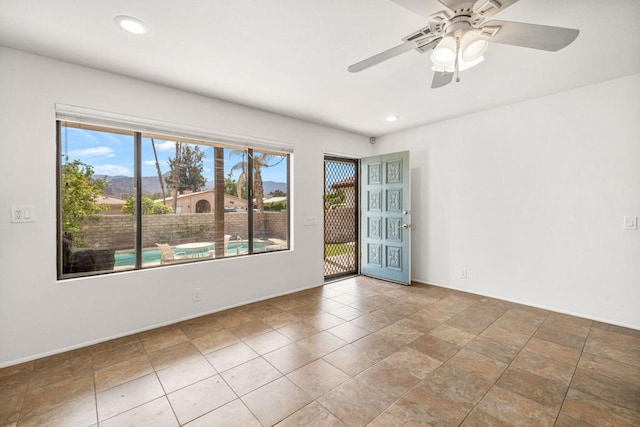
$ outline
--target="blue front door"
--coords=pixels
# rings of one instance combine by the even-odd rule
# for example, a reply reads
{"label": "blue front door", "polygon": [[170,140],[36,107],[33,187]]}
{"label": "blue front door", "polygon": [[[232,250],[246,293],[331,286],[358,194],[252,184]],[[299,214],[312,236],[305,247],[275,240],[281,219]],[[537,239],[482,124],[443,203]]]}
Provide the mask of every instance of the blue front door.
{"label": "blue front door", "polygon": [[410,269],[410,180],[409,151],[366,158],[361,161],[361,242],[360,246],[361,270],[362,274],[409,285],[411,276]]}

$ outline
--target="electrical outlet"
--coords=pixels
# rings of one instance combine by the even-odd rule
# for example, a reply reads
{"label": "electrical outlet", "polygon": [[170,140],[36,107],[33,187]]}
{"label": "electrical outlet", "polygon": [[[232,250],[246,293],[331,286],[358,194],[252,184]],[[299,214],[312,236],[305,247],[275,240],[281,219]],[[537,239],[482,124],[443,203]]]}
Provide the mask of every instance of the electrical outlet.
{"label": "electrical outlet", "polygon": [[463,279],[467,279],[468,275],[468,273],[467,268],[462,268],[460,271],[460,277]]}
{"label": "electrical outlet", "polygon": [[195,302],[201,301],[202,288],[194,288],[192,291],[192,301]]}
{"label": "electrical outlet", "polygon": [[10,221],[13,223],[19,223],[34,222],[34,208],[31,206],[11,206],[10,213],[11,211],[11,216]]}
{"label": "electrical outlet", "polygon": [[638,217],[636,216],[625,216],[624,219],[624,229],[627,230],[637,230],[638,226]]}

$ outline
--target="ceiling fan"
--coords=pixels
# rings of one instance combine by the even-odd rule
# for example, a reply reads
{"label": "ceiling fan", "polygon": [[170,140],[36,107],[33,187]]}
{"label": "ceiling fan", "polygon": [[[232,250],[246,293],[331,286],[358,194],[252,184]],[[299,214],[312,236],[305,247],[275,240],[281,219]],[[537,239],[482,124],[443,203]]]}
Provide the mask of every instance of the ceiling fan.
{"label": "ceiling fan", "polygon": [[438,88],[451,83],[455,72],[457,82],[459,72],[476,65],[484,60],[484,54],[490,42],[500,43],[549,51],[557,51],[567,46],[577,38],[579,30],[566,28],[497,20],[485,22],[485,19],[494,15],[517,2],[519,0],[436,0],[447,8],[435,14],[429,14],[429,0],[391,0],[394,2],[427,18],[429,22],[427,26],[403,38],[403,43],[348,67],[349,72],[358,72],[408,51],[414,49],[421,53],[431,53],[434,75],[431,87]]}

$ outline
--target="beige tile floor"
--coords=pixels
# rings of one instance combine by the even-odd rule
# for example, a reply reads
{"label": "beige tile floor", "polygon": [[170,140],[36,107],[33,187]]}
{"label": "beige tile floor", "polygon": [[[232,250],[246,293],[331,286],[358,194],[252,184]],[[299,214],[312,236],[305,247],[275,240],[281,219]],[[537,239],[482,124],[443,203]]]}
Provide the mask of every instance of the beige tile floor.
{"label": "beige tile floor", "polygon": [[346,426],[448,425],[481,426],[545,425],[570,426],[640,425],[640,331],[614,326],[475,295],[419,284],[407,287],[360,277],[230,310],[0,370],[0,426],[261,426]]}

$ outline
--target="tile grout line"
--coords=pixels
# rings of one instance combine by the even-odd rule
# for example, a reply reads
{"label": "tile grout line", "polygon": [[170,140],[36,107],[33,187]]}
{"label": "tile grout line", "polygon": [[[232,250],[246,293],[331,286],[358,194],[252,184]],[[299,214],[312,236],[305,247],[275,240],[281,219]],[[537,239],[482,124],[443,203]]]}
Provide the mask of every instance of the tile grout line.
{"label": "tile grout line", "polygon": [[[367,425],[371,424],[373,422],[386,412],[387,410],[398,402],[425,380],[427,378],[423,378],[416,384],[410,388],[390,404],[380,413],[375,417],[367,423]],[[428,373],[430,374],[437,371],[443,367],[441,366],[443,366],[461,350],[466,346],[466,345],[462,347],[452,355],[440,364],[437,368],[430,372]],[[428,332],[423,334],[419,337],[416,338],[405,345],[401,348],[405,348],[418,339],[424,336],[429,335],[429,332],[434,329],[447,322],[450,318],[446,320],[441,322],[438,322],[438,326],[432,329]],[[398,320],[399,321],[407,318],[410,316],[404,316],[403,318]],[[430,304],[426,304],[429,306],[438,302],[441,300],[437,300],[439,301]],[[381,361],[377,361],[373,366],[374,366]],[[457,316],[458,313],[453,314]],[[422,309],[425,309],[429,307],[426,307]],[[357,381],[359,381],[354,378],[353,379]],[[436,360],[440,361],[441,360],[435,359]],[[460,311],[464,311],[464,308],[463,310]],[[414,313],[411,314],[415,314],[415,311]],[[384,326],[383,328],[380,329],[384,329]]]}
{"label": "tile grout line", "polygon": [[589,331],[585,338],[584,342],[580,351],[580,355],[577,360],[575,364],[573,372],[566,391],[561,404],[560,409],[557,415],[555,420],[554,425],[557,424],[559,416],[566,401],[568,394],[571,389],[571,385],[573,381],[575,374],[578,368],[578,365],[583,356],[585,347],[586,347],[586,343],[591,333],[593,326],[593,322],[592,320],[589,327]]}
{"label": "tile grout line", "polygon": [[97,393],[98,395],[97,388],[96,379],[94,366],[93,363],[93,351],[91,351],[91,367],[93,384],[94,392],[94,399],[96,415],[96,426],[99,426],[100,424],[98,408]]}
{"label": "tile grout line", "polygon": [[[196,348],[200,356],[202,356],[215,372],[215,374],[199,380],[179,388],[171,392],[172,393],[183,389],[211,378],[217,375],[234,394],[237,397],[231,401],[237,400],[241,401],[244,406],[255,416],[242,400],[240,395],[231,387],[221,374],[211,363],[211,362],[206,355],[231,346],[237,343],[235,343],[213,350],[208,353],[203,353],[192,341],[192,339],[187,337],[189,342]],[[164,396],[167,400],[177,421],[180,426],[184,425],[179,420],[171,402],[168,398],[168,394],[158,375],[158,370],[152,365],[155,374],[165,394]],[[220,406],[202,414],[193,419],[186,422],[185,425],[212,412],[231,402],[228,402]],[[244,343],[243,339],[236,336],[223,325],[224,329],[235,336],[240,342]],[[148,353],[143,345],[143,347],[148,358]],[[184,335],[184,331],[180,328],[180,329]],[[262,357],[259,354],[258,357]],[[168,367],[163,369],[168,369]]]}
{"label": "tile grout line", "polygon": [[[291,381],[287,376],[287,375],[282,372],[274,366],[265,358],[263,354],[256,353],[258,354],[258,356],[250,360],[254,360],[260,358],[264,360],[268,364],[281,374],[279,377],[272,380],[248,392],[241,396],[237,393],[225,379],[222,375],[211,363],[206,356],[206,355],[225,348],[229,347],[234,344],[230,344],[230,345],[217,349],[205,354],[198,349],[199,353],[206,359],[209,364],[214,370],[216,373],[235,395],[237,400],[239,400],[248,411],[262,424],[259,420],[255,413],[248,407],[246,405],[242,399],[242,397],[269,384],[270,384],[281,378],[285,378],[289,381]],[[250,348],[255,351],[250,345],[246,343],[245,339],[248,339],[262,335],[271,332],[278,330],[270,326],[271,330],[242,338],[236,336],[239,340],[238,342],[242,343]],[[197,419],[218,409],[224,405],[221,406],[210,411],[200,415],[193,420]],[[211,376],[196,382],[194,384],[205,380]],[[287,345],[296,343],[298,341],[293,341]],[[302,366],[310,365],[310,362]],[[193,385],[191,384],[181,388],[185,388],[191,385]],[[299,388],[296,384],[292,382],[295,386]],[[272,350],[276,351],[280,348]],[[234,368],[230,368],[226,370],[233,369]],[[319,357],[317,360],[322,359]],[[312,399],[312,402],[316,400]],[[317,356],[314,352],[313,354]],[[290,413],[287,417],[291,415]],[[191,342],[191,339],[188,340]],[[189,422],[194,421],[190,420]],[[305,391],[301,389],[303,392]],[[232,333],[231,331],[228,332]],[[163,388],[164,391],[164,385]],[[166,390],[165,393],[166,396]],[[175,410],[174,413],[175,416]]]}
{"label": "tile grout line", "polygon": [[[237,398],[233,400],[240,400],[245,407],[244,403],[236,392],[227,382],[221,374],[211,363],[211,362],[206,355],[225,348],[232,346],[236,343],[225,346],[219,349],[214,350],[208,353],[204,353],[193,343],[191,339],[188,340],[197,349],[199,354],[204,357],[207,362],[213,369],[220,378],[229,389],[233,392],[236,397]],[[187,421],[186,425],[187,424],[212,412],[231,402],[228,402],[216,408],[212,409],[212,410],[200,415],[192,420]],[[174,408],[167,396],[167,400],[168,400],[171,407],[174,412],[174,417],[175,415],[178,422],[179,426],[183,426],[183,425],[178,418]],[[207,379],[212,377],[208,377],[201,380],[195,382],[191,384],[185,386],[177,390],[180,390]],[[223,324],[224,330],[229,330],[224,326]],[[236,336],[240,341],[238,342],[244,342]],[[231,331],[228,332],[235,336]],[[247,409],[251,412],[249,408]],[[251,414],[255,417],[253,413]]]}
{"label": "tile grout line", "polygon": [[[168,398],[168,394],[163,384],[158,375],[158,371],[153,365],[150,360],[149,353],[144,345],[140,339],[141,344],[146,356],[148,361],[152,368],[154,374],[164,393],[164,397],[169,405],[171,409],[175,419],[177,421],[178,425],[182,425],[179,420],[171,402]],[[184,333],[181,328],[180,329],[181,332]],[[142,406],[141,404],[137,407]]]}
{"label": "tile grout line", "polygon": [[[353,376],[343,371],[338,367],[334,365],[329,361],[325,360],[324,357],[349,345],[353,345],[353,343],[357,341],[365,338],[372,335],[375,331],[372,332],[365,328],[368,332],[366,335],[357,339],[352,342],[347,341],[335,335],[327,330],[332,328],[325,328],[320,332],[326,332],[335,337],[346,342],[344,343],[346,344],[320,357],[314,361],[308,363],[297,369],[299,369],[312,363],[316,361],[321,360],[348,376],[348,378],[338,384],[334,387],[317,397],[313,398],[309,404],[314,403],[314,402],[324,409],[333,416],[341,422],[344,423],[345,421],[341,419],[338,415],[334,413],[319,402],[320,401],[317,400],[351,380],[357,381],[359,383],[367,387],[370,387],[363,383],[362,383]],[[374,311],[376,311],[379,309],[376,309],[369,312],[362,311],[362,315],[358,316],[351,320],[345,320],[339,316],[335,316],[345,321],[339,325],[349,323]],[[350,307],[355,309],[357,308],[350,306],[352,305],[345,304],[344,307]],[[358,373],[359,374],[365,371],[370,368],[370,367]],[[317,353],[310,352],[313,354],[317,356]],[[378,362],[371,366],[375,366]],[[353,324],[357,327],[359,325]],[[330,314],[330,312],[324,312]],[[301,340],[295,341],[297,342]],[[290,414],[290,416],[294,414]]]}
{"label": "tile grout line", "polygon": [[[386,412],[387,410],[398,402],[405,396],[414,389],[425,380],[420,378],[420,381],[403,393],[395,400],[391,403],[381,412],[375,417],[366,424],[367,426],[373,422]],[[444,361],[435,369],[428,374],[430,374],[438,370],[456,354],[459,352],[457,352]],[[428,335],[428,333],[424,333],[424,334],[416,338],[405,345],[401,348],[407,347],[412,343],[423,336]],[[360,372],[361,373],[381,362],[385,357],[370,367]],[[410,316],[404,316],[400,321]],[[438,326],[444,323],[445,322],[440,322]],[[359,382],[354,376],[353,379]]]}
{"label": "tile grout line", "polygon": [[[307,404],[277,422],[276,424],[281,422],[289,417],[293,415],[299,410],[315,402],[326,410],[342,422],[342,421],[338,416],[334,414],[327,408],[320,404],[317,400],[321,397],[340,386],[349,380],[353,378],[347,374],[350,377],[331,389],[327,391],[318,397],[314,398],[310,395],[293,381],[286,376],[289,374],[285,374],[267,360],[264,356],[259,354],[258,358],[259,357],[263,358],[267,363],[283,375],[279,378],[275,379],[245,394],[245,395],[250,393],[271,383],[281,378],[285,378],[310,397],[311,397],[312,401]],[[319,360],[323,360],[324,362],[323,356],[319,356],[315,353],[309,350],[308,351],[315,356],[318,356],[318,358],[299,367],[288,373],[290,374],[295,371],[311,364]],[[327,329],[321,329],[320,331],[291,342],[291,343],[286,345],[295,344],[301,340],[321,332],[325,332],[329,333],[333,336],[336,336],[327,331],[328,327]],[[347,343],[339,348],[342,348],[347,345],[349,345],[352,343],[346,342]],[[247,407],[252,414],[258,419],[258,417]],[[333,366],[329,361],[324,361],[332,366]],[[346,321],[340,324],[348,323],[351,321]],[[342,372],[339,368],[334,366],[334,367]],[[244,401],[240,398],[240,399],[244,405]],[[324,312],[323,313],[331,314],[332,313]],[[276,349],[271,352],[279,350]],[[263,423],[259,420],[258,420],[261,424]],[[272,353],[270,352],[265,354]],[[342,338],[336,337],[340,339]],[[333,351],[337,351],[338,349]]]}
{"label": "tile grout line", "polygon": [[[525,343],[511,361],[507,365],[507,366],[497,379],[493,383],[487,391],[482,397],[473,407],[467,414],[460,424],[460,425],[464,424],[464,423],[471,414],[480,404],[496,385],[504,375],[509,368],[510,368],[512,364],[524,349],[529,342],[533,339],[536,333],[548,318],[549,314],[548,313],[542,322],[541,322]],[[508,311],[512,309],[510,308],[497,319],[481,332],[478,336],[487,329],[491,326],[499,319]],[[521,393],[513,392],[525,398],[530,399],[527,397],[520,394]],[[558,413],[559,415],[560,410],[559,408]],[[492,341],[490,338],[486,338]]]}
{"label": "tile grout line", "polygon": [[[410,388],[390,404],[380,413],[375,417],[366,424],[368,425],[374,421],[382,415],[392,406],[401,400],[405,396],[422,383],[426,378],[422,379],[416,384]],[[439,370],[450,360],[462,350],[466,347],[467,343],[458,350],[448,358],[444,361],[435,369],[428,374],[430,374]],[[429,331],[411,341],[402,347],[403,348],[408,347],[412,343],[423,336],[429,335]],[[484,329],[476,335],[476,337],[480,335],[485,330],[495,323],[496,319]],[[450,318],[442,322],[439,322],[438,326],[437,326],[431,330],[435,329],[441,325],[445,324]],[[460,311],[463,311],[475,304],[471,304],[470,306],[465,308]],[[404,316],[401,320],[410,317],[408,316]],[[377,361],[372,367],[379,363],[380,361]],[[455,312],[454,316],[460,313],[459,312]],[[462,422],[463,422],[469,414],[466,415]],[[355,377],[353,379],[359,382]],[[456,343],[450,343],[454,345]],[[366,369],[370,369],[370,367]]]}
{"label": "tile grout line", "polygon": [[136,378],[131,379],[120,384],[118,384],[101,391],[100,393],[105,392],[112,389],[132,382],[149,375],[154,374],[164,393],[164,395],[127,409],[103,420],[100,420],[98,411],[97,396],[97,387],[95,384],[95,375],[94,378],[94,385],[96,404],[97,425],[108,420],[112,419],[125,413],[141,407],[162,397],[166,398],[178,423],[179,422],[171,404],[165,389],[157,374],[157,371],[151,363],[149,359],[149,354],[145,346],[139,338],[139,334],[135,334],[136,337],[141,344],[146,357],[153,371],[152,373],[146,374]]}
{"label": "tile grout line", "polygon": [[[18,412],[18,418],[15,422],[16,426],[20,420],[21,420],[25,402],[27,398],[29,390],[31,383],[32,377],[34,373],[36,364],[36,361],[33,361],[33,365],[30,372],[29,373],[29,381],[26,388],[22,398],[22,402],[20,406],[20,410]],[[95,383],[94,385],[94,392],[95,390]],[[96,407],[96,413],[97,411],[97,405]]]}

